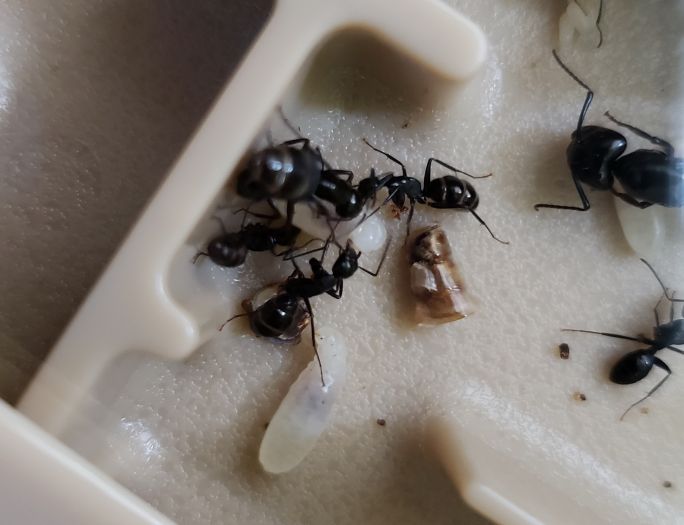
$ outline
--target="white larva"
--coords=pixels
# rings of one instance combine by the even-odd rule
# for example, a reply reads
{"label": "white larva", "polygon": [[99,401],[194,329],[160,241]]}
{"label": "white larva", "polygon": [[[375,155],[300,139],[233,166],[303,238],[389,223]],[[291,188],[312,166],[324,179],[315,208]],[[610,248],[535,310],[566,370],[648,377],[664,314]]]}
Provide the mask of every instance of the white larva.
{"label": "white larva", "polygon": [[[387,232],[381,217],[377,214],[365,219],[363,213],[357,218],[346,221],[340,221],[335,228],[335,238],[343,244],[347,237],[351,238],[356,248],[363,253],[370,253],[383,247],[387,238]],[[317,217],[311,207],[307,204],[297,203],[295,207],[293,222],[299,228],[313,237],[327,239],[330,234],[330,225],[323,216]],[[275,202],[276,208],[284,215],[286,211],[284,202]]]}
{"label": "white larva", "polygon": [[266,472],[277,474],[286,472],[296,467],[313,448],[325,429],[334,404],[343,386],[346,374],[346,363],[347,349],[345,340],[337,331],[323,326],[316,333],[318,350],[322,364],[325,386],[322,385],[318,363],[315,357],[307,366],[292,385],[270,422],[262,441],[259,453],[259,461]]}

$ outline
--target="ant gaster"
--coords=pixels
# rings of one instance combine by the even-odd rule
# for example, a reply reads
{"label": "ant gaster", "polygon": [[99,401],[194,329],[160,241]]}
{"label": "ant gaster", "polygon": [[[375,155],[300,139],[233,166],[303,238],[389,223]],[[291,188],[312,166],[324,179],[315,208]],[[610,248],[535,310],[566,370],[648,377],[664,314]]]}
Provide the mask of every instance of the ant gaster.
{"label": "ant gaster", "polygon": [[[623,156],[627,146],[627,139],[617,131],[598,126],[584,126],[584,120],[593,99],[593,91],[562,62],[554,49],[553,56],[562,69],[574,80],[588,92],[580,113],[576,129],[572,134],[566,154],[573,180],[582,205],[580,207],[551,204],[536,204],[534,209],[545,208],[585,211],[590,209],[590,203],[582,187],[583,183],[598,190],[609,191],[627,203],[642,209],[657,204],[668,207],[681,207],[684,203],[684,160],[675,157],[672,145],[660,138],[651,135],[633,126],[617,120],[606,111],[605,115],[614,123],[629,130],[638,136],[663,149],[661,150],[638,150]],[[621,183],[625,193],[617,191],[614,187],[615,178]]]}
{"label": "ant gaster", "polygon": [[[655,366],[665,371],[667,375],[643,397],[628,407],[622,415],[620,421],[634,407],[644,401],[660,388],[670,376],[672,372],[668,365],[656,356],[657,351],[668,349],[684,355],[684,351],[671,345],[684,345],[684,318],[674,319],[674,302],[683,302],[683,300],[674,298],[674,294],[668,295],[667,289],[651,265],[646,260],[640,259],[652,272],[663,290],[663,294],[654,309],[655,323],[652,339],[642,335],[635,337],[612,333],[573,329],[565,329],[561,331],[588,333],[643,343],[649,347],[632,351],[626,354],[614,364],[610,373],[610,380],[614,383],[624,385],[633,384],[645,378]],[[663,298],[667,298],[670,302],[670,322],[661,323],[658,312],[658,308]]]}
{"label": "ant gaster", "polygon": [[375,147],[364,138],[365,143],[375,151],[383,155],[400,166],[402,170],[402,176],[389,175],[382,178],[378,184],[388,189],[389,195],[385,202],[391,201],[400,209],[404,208],[405,201],[409,200],[409,215],[407,221],[407,238],[410,231],[410,225],[416,203],[426,204],[432,208],[465,210],[471,213],[487,230],[494,239],[503,244],[509,244],[495,236],[486,223],[475,211],[479,204],[479,197],[474,187],[468,182],[455,175],[447,175],[432,179],[432,162],[438,164],[456,174],[461,174],[474,179],[486,178],[492,175],[473,176],[446,163],[436,158],[429,158],[426,167],[422,187],[420,181],[407,175],[407,171],[405,165],[395,157]]}

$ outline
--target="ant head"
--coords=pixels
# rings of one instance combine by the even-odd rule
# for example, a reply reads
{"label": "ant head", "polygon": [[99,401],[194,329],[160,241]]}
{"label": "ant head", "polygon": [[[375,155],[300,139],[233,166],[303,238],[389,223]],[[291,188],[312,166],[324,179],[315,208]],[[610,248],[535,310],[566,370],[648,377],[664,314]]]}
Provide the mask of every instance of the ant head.
{"label": "ant head", "polygon": [[358,259],[362,253],[356,251],[351,241],[348,241],[346,247],[340,251],[340,253],[332,268],[332,272],[334,277],[345,279],[350,277],[355,273],[358,268]]}
{"label": "ant head", "polygon": [[247,256],[248,251],[240,233],[228,233],[215,238],[207,245],[207,252],[210,258],[215,264],[226,267],[235,267],[243,264]]}
{"label": "ant head", "polygon": [[610,374],[610,379],[613,383],[625,385],[635,383],[641,380],[648,375],[654,364],[654,350],[650,349],[640,349],[625,354],[612,368]]}

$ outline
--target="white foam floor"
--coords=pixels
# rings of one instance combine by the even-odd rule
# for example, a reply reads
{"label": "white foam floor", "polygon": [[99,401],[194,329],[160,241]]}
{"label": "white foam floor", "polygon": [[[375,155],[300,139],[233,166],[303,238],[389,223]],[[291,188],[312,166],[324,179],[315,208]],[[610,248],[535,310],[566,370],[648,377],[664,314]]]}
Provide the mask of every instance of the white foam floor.
{"label": "white foam floor", "polygon": [[[304,97],[301,111],[291,116],[334,163],[366,174],[370,167],[391,168],[360,141],[363,136],[404,160],[412,174],[421,175],[427,158],[434,155],[470,172],[495,175],[474,184],[481,193],[480,213],[494,231],[512,244],[500,246],[467,214],[418,208],[415,225],[438,221],[446,228],[469,287],[481,304],[474,317],[437,328],[411,328],[405,257],[397,241],[379,278],[360,275],[346,283],[343,300],[315,299],[316,322],[337,327],[349,340],[349,376],[328,430],[305,462],[291,474],[275,477],[260,472],[256,455],[265,424],[310,354],[306,344],[292,350],[256,340],[236,321],[185,363],[166,363],[136,353],[111,366],[110,377],[131,371],[117,395],[104,400],[96,425],[69,438],[83,454],[170,517],[182,523],[485,523],[463,504],[426,444],[425,417],[439,413],[465,426],[483,420],[497,427],[497,438],[487,444],[505,452],[510,441],[525,440],[537,449],[529,470],[561,484],[580,507],[600,501],[646,523],[684,523],[681,398],[684,394],[684,362],[676,355],[663,355],[675,374],[656,396],[619,423],[619,414],[656,382],[655,377],[631,387],[618,387],[607,380],[609,365],[632,345],[598,337],[560,334],[561,326],[648,334],[660,288],[624,240],[611,196],[591,192],[592,209],[589,213],[534,212],[534,202],[577,202],[563,154],[585,94],[552,62],[551,51],[563,2],[524,0],[504,2],[450,1],[482,27],[492,47],[484,71],[452,99],[434,101],[431,84],[422,91],[348,65],[329,64],[313,74],[317,91]],[[677,31],[674,2],[607,2],[603,24],[605,43],[601,50],[581,49],[566,55],[567,61],[597,92],[588,121],[604,123],[603,110],[679,143],[668,101],[677,89],[672,47]],[[213,272],[216,284],[230,296],[245,297],[271,278],[269,257],[254,257],[245,269]],[[684,270],[671,253],[652,260],[670,286],[684,289]],[[559,360],[557,346],[563,340],[571,345],[571,359]],[[239,307],[233,299],[225,304],[227,318]],[[404,227],[387,220],[398,239]],[[572,397],[582,391],[588,399],[581,404]],[[374,423],[379,416],[387,420],[385,428]]]}

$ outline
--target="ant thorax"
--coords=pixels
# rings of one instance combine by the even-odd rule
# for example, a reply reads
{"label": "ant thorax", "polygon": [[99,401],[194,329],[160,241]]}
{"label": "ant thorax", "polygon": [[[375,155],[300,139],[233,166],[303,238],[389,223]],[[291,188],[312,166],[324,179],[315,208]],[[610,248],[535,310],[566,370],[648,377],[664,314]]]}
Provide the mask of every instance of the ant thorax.
{"label": "ant thorax", "polygon": [[459,320],[473,313],[472,301],[465,291],[463,281],[452,256],[452,252],[445,232],[437,226],[433,226],[418,233],[410,247],[409,257],[410,265],[410,278],[411,290],[416,300],[415,315],[417,323],[423,325],[434,325]]}

